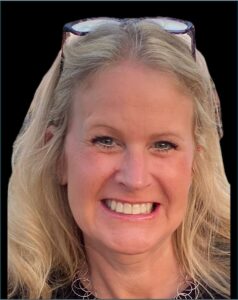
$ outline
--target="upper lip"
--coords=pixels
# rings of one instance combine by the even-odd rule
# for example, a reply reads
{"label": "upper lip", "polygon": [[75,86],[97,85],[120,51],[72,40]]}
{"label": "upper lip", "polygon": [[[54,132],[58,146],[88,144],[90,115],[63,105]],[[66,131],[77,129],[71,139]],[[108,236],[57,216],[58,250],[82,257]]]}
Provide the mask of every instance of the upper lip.
{"label": "upper lip", "polygon": [[157,201],[152,201],[144,199],[139,199],[133,198],[135,199],[129,198],[124,198],[110,197],[106,197],[101,200],[114,200],[118,202],[133,204],[137,204],[150,203],[160,203]]}

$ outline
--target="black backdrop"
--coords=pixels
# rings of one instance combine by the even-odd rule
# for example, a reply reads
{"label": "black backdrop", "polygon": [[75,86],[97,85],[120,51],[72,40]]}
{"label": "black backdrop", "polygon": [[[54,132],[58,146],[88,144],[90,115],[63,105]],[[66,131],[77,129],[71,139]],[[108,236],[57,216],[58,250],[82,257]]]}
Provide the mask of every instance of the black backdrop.
{"label": "black backdrop", "polygon": [[[1,2],[2,18],[2,211],[2,268],[2,299],[6,294],[6,262],[4,258],[6,253],[6,211],[7,185],[11,170],[11,154],[13,142],[20,128],[34,93],[42,77],[51,65],[61,45],[62,27],[64,23],[82,18],[102,16],[125,17],[158,16],[168,16],[190,20],[195,26],[197,47],[204,55],[220,96],[223,116],[224,134],[221,144],[227,177],[232,186],[233,212],[237,211],[236,196],[236,86],[237,56],[236,52],[237,40],[237,3],[225,1],[214,2],[172,1],[167,2],[157,1],[123,1],[119,2],[109,1],[104,2],[98,1],[84,2],[80,1],[64,2],[55,1],[51,2],[9,2]],[[233,255],[233,298],[237,295],[235,289],[236,281],[234,276],[236,270],[234,266],[236,259]],[[233,230],[238,222],[233,218]],[[233,240],[233,250],[236,246]]]}

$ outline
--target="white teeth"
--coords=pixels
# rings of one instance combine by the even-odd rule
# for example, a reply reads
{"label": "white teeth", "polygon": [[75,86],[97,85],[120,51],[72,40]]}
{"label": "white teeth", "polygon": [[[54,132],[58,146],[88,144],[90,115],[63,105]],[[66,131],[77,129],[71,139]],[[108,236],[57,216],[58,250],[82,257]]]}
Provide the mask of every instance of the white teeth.
{"label": "white teeth", "polygon": [[109,200],[110,203],[111,201],[111,205],[109,207],[111,206],[111,209],[114,210],[115,210],[116,206],[116,201],[112,200],[113,201]]}
{"label": "white teeth", "polygon": [[150,213],[152,210],[152,208],[153,204],[151,203],[146,203],[146,213]]}
{"label": "white teeth", "polygon": [[115,211],[121,213],[123,212],[123,204],[119,202],[117,202]]}
{"label": "white teeth", "polygon": [[125,204],[124,205],[123,212],[126,214],[131,214],[132,212],[132,205],[127,203]]}
{"label": "white teeth", "polygon": [[115,211],[119,213],[128,214],[148,214],[152,212],[153,204],[153,203],[132,204],[127,203],[123,203],[118,201],[107,199],[105,203],[106,203],[107,207],[113,211]]}
{"label": "white teeth", "polygon": [[138,204],[134,204],[132,207],[132,214],[140,214],[140,205]]}
{"label": "white teeth", "polygon": [[141,213],[147,213],[147,208],[146,204],[141,204],[140,211],[141,209]]}

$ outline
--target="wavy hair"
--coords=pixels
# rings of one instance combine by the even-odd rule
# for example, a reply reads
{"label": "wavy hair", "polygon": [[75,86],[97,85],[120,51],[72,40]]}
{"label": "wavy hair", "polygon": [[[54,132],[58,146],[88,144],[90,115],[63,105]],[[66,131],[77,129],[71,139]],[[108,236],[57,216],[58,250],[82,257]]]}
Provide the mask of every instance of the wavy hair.
{"label": "wavy hair", "polygon": [[[72,281],[76,272],[84,269],[86,260],[82,240],[82,234],[72,216],[67,199],[66,187],[60,185],[58,176],[59,160],[63,151],[64,141],[70,116],[71,94],[74,87],[83,83],[99,72],[126,59],[131,59],[155,69],[174,74],[194,101],[194,133],[195,141],[203,150],[196,153],[193,168],[193,180],[190,192],[186,216],[173,237],[175,251],[182,268],[187,275],[205,288],[211,289],[228,298],[230,293],[229,252],[229,185],[225,176],[213,103],[214,92],[209,73],[202,55],[197,50],[197,62],[193,59],[188,45],[180,38],[166,32],[157,25],[144,21],[136,23],[131,23],[122,27],[117,25],[101,26],[86,36],[78,37],[64,45],[64,56],[63,67],[61,71],[61,54],[59,53],[54,63],[39,85],[21,130],[14,144],[12,160],[12,173],[9,183],[8,199],[9,269],[9,297],[19,294],[24,298],[51,298],[55,289]],[[48,137],[47,130],[51,126],[54,131],[52,137]]]}

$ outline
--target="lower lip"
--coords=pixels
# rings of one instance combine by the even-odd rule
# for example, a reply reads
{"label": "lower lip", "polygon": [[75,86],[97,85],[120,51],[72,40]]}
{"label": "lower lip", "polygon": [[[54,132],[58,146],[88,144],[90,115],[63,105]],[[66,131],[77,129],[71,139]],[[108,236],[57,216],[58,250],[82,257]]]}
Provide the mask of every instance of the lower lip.
{"label": "lower lip", "polygon": [[153,219],[158,215],[159,211],[160,204],[157,204],[156,208],[150,213],[144,214],[125,214],[110,210],[103,202],[104,201],[100,201],[101,203],[101,205],[105,213],[106,213],[112,217],[125,220],[132,221],[138,221],[149,220]]}

